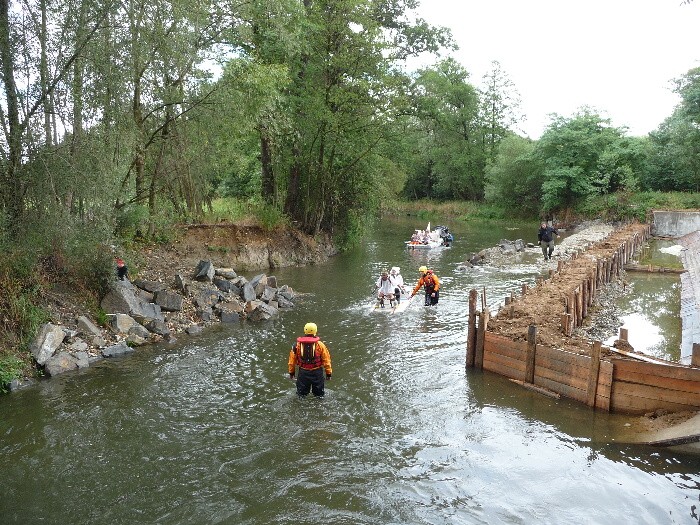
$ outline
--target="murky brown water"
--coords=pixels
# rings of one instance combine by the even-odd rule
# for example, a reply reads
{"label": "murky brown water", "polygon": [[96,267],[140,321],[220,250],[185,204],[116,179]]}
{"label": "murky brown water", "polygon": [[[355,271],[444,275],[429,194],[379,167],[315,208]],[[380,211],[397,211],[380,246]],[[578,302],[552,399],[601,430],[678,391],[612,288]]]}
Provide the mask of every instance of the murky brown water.
{"label": "murky brown water", "polygon": [[[309,294],[304,303],[266,324],[221,327],[196,338],[182,337],[175,346],[145,349],[123,359],[102,362],[88,370],[50,380],[0,399],[0,523],[132,524],[137,523],[190,524],[428,524],[697,523],[700,488],[700,459],[616,442],[625,418],[595,411],[568,401],[545,398],[492,374],[464,370],[467,295],[470,288],[487,286],[494,302],[539,274],[535,261],[508,271],[480,268],[465,274],[455,270],[469,252],[495,244],[500,238],[535,237],[537,224],[525,230],[506,230],[487,225],[448,224],[458,238],[452,248],[425,253],[406,251],[402,242],[417,224],[408,220],[384,223],[362,248],[322,265],[276,271],[279,280]],[[325,399],[297,399],[285,373],[288,348],[307,321],[314,321],[333,354],[334,374]],[[445,284],[439,306],[431,309],[414,304],[403,314],[394,316],[368,309],[373,279],[382,268],[399,265],[408,282],[413,282],[420,264],[432,266]]]}

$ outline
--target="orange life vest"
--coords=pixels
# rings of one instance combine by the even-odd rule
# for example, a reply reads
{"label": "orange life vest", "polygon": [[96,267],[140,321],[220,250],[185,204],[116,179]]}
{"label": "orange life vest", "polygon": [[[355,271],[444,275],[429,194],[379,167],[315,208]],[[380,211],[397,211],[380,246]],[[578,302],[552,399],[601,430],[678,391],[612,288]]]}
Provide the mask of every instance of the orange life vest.
{"label": "orange life vest", "polygon": [[298,337],[297,340],[296,350],[297,362],[300,368],[311,370],[319,368],[322,366],[322,361],[320,353],[316,351],[317,347],[316,343],[320,340],[317,336],[306,336]]}

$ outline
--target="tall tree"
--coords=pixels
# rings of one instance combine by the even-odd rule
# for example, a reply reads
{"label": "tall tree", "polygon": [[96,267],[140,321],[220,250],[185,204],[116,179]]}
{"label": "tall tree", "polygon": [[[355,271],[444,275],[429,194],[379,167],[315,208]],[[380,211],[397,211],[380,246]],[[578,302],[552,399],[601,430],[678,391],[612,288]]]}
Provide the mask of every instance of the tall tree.
{"label": "tall tree", "polygon": [[485,74],[482,80],[481,101],[481,117],[485,130],[484,138],[486,142],[490,160],[494,160],[499,143],[510,133],[516,132],[516,126],[525,119],[520,108],[521,97],[514,83],[503,69],[498,61],[493,61],[491,70]]}

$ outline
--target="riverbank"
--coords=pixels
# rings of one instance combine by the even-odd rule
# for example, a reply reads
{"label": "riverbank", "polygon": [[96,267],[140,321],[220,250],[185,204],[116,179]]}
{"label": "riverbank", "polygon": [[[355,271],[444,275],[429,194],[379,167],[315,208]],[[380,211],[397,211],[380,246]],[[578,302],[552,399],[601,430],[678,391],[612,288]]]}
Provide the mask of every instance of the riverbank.
{"label": "riverbank", "polygon": [[291,308],[304,295],[277,281],[273,274],[275,268],[322,263],[337,252],[328,236],[314,238],[286,226],[280,226],[269,230],[253,224],[218,223],[182,226],[174,232],[172,241],[167,244],[142,245],[136,250],[120,255],[127,263],[129,271],[126,281],[113,280],[106,296],[98,298],[100,309],[94,307],[95,299],[78,287],[68,285],[58,280],[44,283],[40,296],[49,317],[29,346],[36,369],[26,369],[23,377],[10,383],[10,390],[26,385],[34,375],[54,375],[89,366],[94,360],[133,351],[137,347],[163,341],[173,342],[182,333],[194,334],[213,324],[263,320],[276,315],[282,310]]}

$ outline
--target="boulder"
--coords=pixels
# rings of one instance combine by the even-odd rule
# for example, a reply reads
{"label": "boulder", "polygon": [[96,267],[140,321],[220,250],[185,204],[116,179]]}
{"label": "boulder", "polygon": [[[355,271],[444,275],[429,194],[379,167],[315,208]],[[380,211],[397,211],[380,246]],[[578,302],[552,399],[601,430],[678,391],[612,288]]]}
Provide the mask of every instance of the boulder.
{"label": "boulder", "polygon": [[234,286],[230,281],[224,278],[219,277],[215,277],[212,282],[220,291],[225,292],[231,292],[231,290]]}
{"label": "boulder", "polygon": [[195,270],[193,278],[198,281],[202,281],[211,282],[215,274],[215,269],[211,261],[207,260],[201,260],[198,264]]}
{"label": "boulder", "polygon": [[174,280],[175,289],[184,294],[187,295],[189,294],[189,288],[187,284],[186,279],[180,274],[176,274]]}
{"label": "boulder", "polygon": [[110,284],[110,290],[101,302],[102,309],[107,313],[121,313],[128,314],[137,319],[140,317],[148,319],[153,319],[164,320],[159,306],[145,301],[136,295],[134,286],[129,281],[116,281]]}
{"label": "boulder", "polygon": [[264,302],[268,303],[273,300],[274,300],[277,294],[277,289],[266,285],[260,296],[260,299]]}
{"label": "boulder", "polygon": [[264,284],[266,284],[266,275],[264,274],[259,274],[255,276],[249,281],[253,288],[256,288],[259,283],[264,281]]}
{"label": "boulder", "polygon": [[104,358],[108,358],[120,356],[135,351],[130,347],[123,341],[119,343],[105,348],[101,352]]}
{"label": "boulder", "polygon": [[147,292],[154,293],[161,290],[165,289],[167,286],[163,283],[155,281],[150,281],[139,279],[133,281],[133,284],[137,287]]}
{"label": "boulder", "polygon": [[133,326],[138,324],[136,320],[127,314],[118,313],[116,314],[111,314],[107,316],[110,325],[117,333],[124,334],[128,333]]}
{"label": "boulder", "polygon": [[195,335],[200,334],[203,330],[201,326],[194,324],[196,325],[191,325],[185,329],[186,333],[190,335]]}
{"label": "boulder", "polygon": [[219,313],[220,317],[220,321],[225,324],[237,323],[241,320],[239,314],[233,311],[223,309]]}
{"label": "boulder", "polygon": [[249,282],[243,286],[242,297],[243,301],[247,303],[255,300],[257,296],[254,286]]}
{"label": "boulder", "polygon": [[167,290],[160,290],[155,293],[154,300],[155,303],[160,306],[162,311],[182,311],[183,297],[177,293]]}
{"label": "boulder", "polygon": [[278,314],[278,310],[263,302],[259,302],[257,306],[249,313],[248,318],[250,321],[257,322],[267,320],[274,316]]}
{"label": "boulder", "polygon": [[276,300],[278,308],[290,308],[294,307],[294,303],[293,303],[284,297],[278,294],[276,298]]}
{"label": "boulder", "polygon": [[211,306],[205,306],[198,308],[196,311],[196,315],[201,319],[206,322],[208,322],[212,320],[213,314],[213,310]]}
{"label": "boulder", "polygon": [[277,288],[277,278],[274,276],[268,276],[267,279],[267,284],[268,286],[273,288]]}
{"label": "boulder", "polygon": [[52,377],[69,371],[78,369],[78,359],[69,353],[64,351],[62,351],[46,360],[44,370],[47,375]]}
{"label": "boulder", "polygon": [[225,279],[233,279],[237,277],[237,275],[235,271],[231,268],[217,268],[215,271],[215,275],[221,277]]}
{"label": "boulder", "polygon": [[30,343],[29,348],[34,358],[39,365],[44,365],[48,359],[52,357],[64,340],[65,334],[62,327],[49,323],[42,325],[34,341]]}
{"label": "boulder", "polygon": [[77,323],[78,333],[88,336],[97,337],[101,337],[102,333],[100,329],[85,316],[79,316],[77,319]]}

